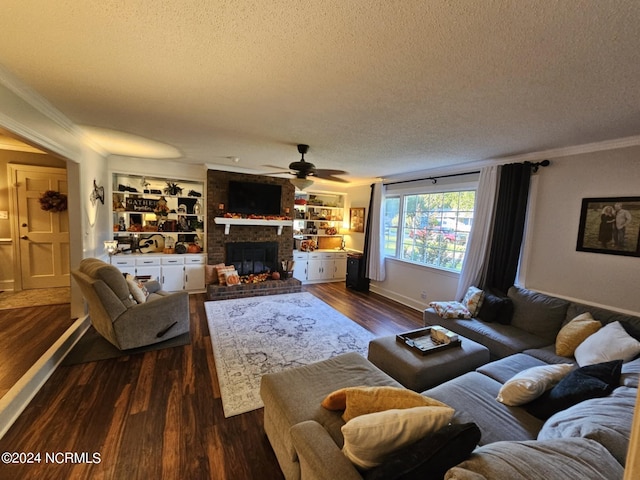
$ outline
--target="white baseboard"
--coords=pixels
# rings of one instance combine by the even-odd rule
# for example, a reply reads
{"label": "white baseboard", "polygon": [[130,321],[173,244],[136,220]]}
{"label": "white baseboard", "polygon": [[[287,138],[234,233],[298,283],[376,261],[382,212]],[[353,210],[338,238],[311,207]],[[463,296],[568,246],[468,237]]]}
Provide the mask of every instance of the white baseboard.
{"label": "white baseboard", "polygon": [[424,311],[428,306],[419,302],[414,299],[380,287],[371,283],[370,286],[370,291],[397,302],[420,312]]}

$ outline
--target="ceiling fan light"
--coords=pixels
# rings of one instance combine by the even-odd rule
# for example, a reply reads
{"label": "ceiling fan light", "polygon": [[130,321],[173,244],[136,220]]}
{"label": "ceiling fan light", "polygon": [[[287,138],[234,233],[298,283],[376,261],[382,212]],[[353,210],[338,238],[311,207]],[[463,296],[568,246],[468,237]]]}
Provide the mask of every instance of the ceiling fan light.
{"label": "ceiling fan light", "polygon": [[313,184],[313,181],[305,178],[296,178],[298,177],[290,179],[290,181],[298,190],[302,191],[304,190]]}

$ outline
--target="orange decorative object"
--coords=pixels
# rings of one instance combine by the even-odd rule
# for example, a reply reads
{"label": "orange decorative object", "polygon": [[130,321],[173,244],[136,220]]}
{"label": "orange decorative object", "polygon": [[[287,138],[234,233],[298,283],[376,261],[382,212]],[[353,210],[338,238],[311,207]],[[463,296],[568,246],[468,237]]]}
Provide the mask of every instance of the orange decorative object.
{"label": "orange decorative object", "polygon": [[199,245],[192,243],[188,245],[187,250],[188,253],[200,253],[202,249],[201,248]]}
{"label": "orange decorative object", "polygon": [[280,273],[276,271],[271,274],[271,278],[274,280],[279,280],[280,278]]}

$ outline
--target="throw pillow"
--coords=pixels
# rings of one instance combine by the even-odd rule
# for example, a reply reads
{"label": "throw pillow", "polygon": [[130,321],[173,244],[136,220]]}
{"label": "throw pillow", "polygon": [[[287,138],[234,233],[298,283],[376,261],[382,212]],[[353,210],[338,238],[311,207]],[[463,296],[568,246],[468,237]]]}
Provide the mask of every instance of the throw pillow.
{"label": "throw pillow", "polygon": [[217,268],[221,267],[226,265],[222,262],[221,264],[211,265],[205,265],[205,285],[214,284],[219,284]]}
{"label": "throw pillow", "polygon": [[640,341],[640,328],[629,322],[624,320],[620,320],[620,323],[628,334],[634,338]]}
{"label": "throw pillow", "polygon": [[465,295],[462,302],[464,306],[468,309],[472,317],[475,317],[479,311],[482,305],[484,296],[484,292],[480,289],[474,286],[470,286]]}
{"label": "throw pillow", "polygon": [[573,371],[566,376],[554,387],[532,402],[528,404],[526,408],[528,412],[539,419],[546,420],[554,414],[571,406],[587,399],[607,396],[619,385],[622,363],[621,359],[598,364],[585,366]]}
{"label": "throw pillow", "polygon": [[599,330],[602,326],[601,322],[594,320],[590,312],[586,312],[573,319],[561,329],[556,338],[555,346],[557,355],[568,357],[573,356],[576,348],[588,337]]}
{"label": "throw pillow", "polygon": [[507,381],[501,388],[496,399],[502,403],[509,406],[518,406],[533,401],[557,383],[575,367],[571,364],[556,364],[554,365],[545,365],[529,368],[517,374]]}
{"label": "throw pillow", "polygon": [[146,288],[143,283],[131,275],[127,273],[125,278],[130,292],[133,297],[137,303],[145,303],[149,294],[148,290]]}
{"label": "throw pillow", "polygon": [[472,316],[468,309],[460,302],[450,301],[448,302],[430,302],[429,306],[433,308],[440,317],[445,318],[459,318],[470,319]]}
{"label": "throw pillow", "polygon": [[506,325],[510,324],[513,313],[513,303],[510,298],[490,290],[485,290],[484,292],[482,305],[476,315],[477,318],[485,322],[490,323],[495,322]]}
{"label": "throw pillow", "polygon": [[626,361],[630,360],[640,353],[640,342],[628,334],[620,323],[617,321],[606,325],[590,336],[579,345],[575,351],[575,356],[576,360],[580,366],[584,366],[619,359]]}
{"label": "throw pillow", "polygon": [[405,409],[393,409],[359,416],[347,422],[341,429],[344,440],[343,453],[359,468],[367,469],[380,465],[388,454],[398,449],[411,444],[430,433],[435,432],[449,423],[454,414],[454,410],[449,407],[435,407],[424,406]]}
{"label": "throw pillow", "polygon": [[427,478],[443,478],[446,471],[450,468],[467,459],[480,441],[481,433],[478,427],[474,422],[464,424],[453,424],[447,425],[432,434],[429,434],[416,442],[391,453],[382,464],[362,473],[364,480],[421,480]]}
{"label": "throw pillow", "polygon": [[225,276],[226,272],[235,271],[235,266],[231,265],[231,266],[222,265],[224,266],[220,266],[216,267],[218,278],[220,285],[226,285],[226,280]]}
{"label": "throw pillow", "polygon": [[359,416],[391,409],[403,409],[421,406],[434,406],[447,407],[447,405],[439,401],[404,388],[386,386],[364,387],[347,387],[333,392],[324,399],[321,404],[324,408],[331,410],[344,410],[342,417],[345,422]]}
{"label": "throw pillow", "polygon": [[240,282],[240,278],[236,270],[234,269],[235,270],[225,272],[225,281],[226,285],[232,286],[233,285],[238,285]]}

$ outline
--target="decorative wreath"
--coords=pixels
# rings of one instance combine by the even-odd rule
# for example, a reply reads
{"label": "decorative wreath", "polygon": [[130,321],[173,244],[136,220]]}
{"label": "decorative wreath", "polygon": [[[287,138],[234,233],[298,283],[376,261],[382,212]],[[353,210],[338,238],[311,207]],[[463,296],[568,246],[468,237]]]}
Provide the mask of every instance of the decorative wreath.
{"label": "decorative wreath", "polygon": [[39,200],[42,210],[54,212],[61,212],[67,210],[67,195],[56,191],[48,190],[43,193]]}

